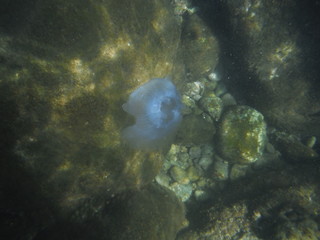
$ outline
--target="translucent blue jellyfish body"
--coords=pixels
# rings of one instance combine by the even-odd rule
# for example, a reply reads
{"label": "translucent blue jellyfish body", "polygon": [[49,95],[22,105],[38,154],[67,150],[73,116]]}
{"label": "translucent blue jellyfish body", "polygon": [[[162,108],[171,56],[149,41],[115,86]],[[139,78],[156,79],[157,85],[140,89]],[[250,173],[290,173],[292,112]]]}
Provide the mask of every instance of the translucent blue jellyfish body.
{"label": "translucent blue jellyfish body", "polygon": [[167,78],[163,79],[155,78],[144,84],[130,94],[128,102],[123,105],[124,110],[135,117],[135,125],[125,128],[122,133],[123,140],[129,144],[132,148],[149,151],[160,150],[164,150],[170,146],[182,119],[181,112],[182,105],[180,96],[174,84]]}

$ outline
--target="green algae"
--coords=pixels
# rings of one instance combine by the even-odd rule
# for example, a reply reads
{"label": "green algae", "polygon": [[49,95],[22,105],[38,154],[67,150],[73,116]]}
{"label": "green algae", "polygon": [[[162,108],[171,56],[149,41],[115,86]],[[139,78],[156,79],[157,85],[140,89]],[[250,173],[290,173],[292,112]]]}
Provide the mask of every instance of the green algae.
{"label": "green algae", "polygon": [[224,113],[221,120],[218,132],[219,149],[221,154],[225,159],[235,163],[240,163],[245,164],[257,161],[262,155],[266,140],[266,125],[264,121],[263,115],[254,109],[246,106],[237,106],[231,108]]}
{"label": "green algae", "polygon": [[15,112],[12,121],[19,123],[10,128],[14,133],[11,148],[26,171],[32,176],[38,176],[42,186],[44,196],[57,201],[58,208],[69,207],[75,204],[81,199],[106,190],[113,194],[143,186],[151,182],[160,169],[162,162],[162,153],[147,153],[134,151],[123,145],[121,139],[121,130],[130,124],[131,120],[122,109],[122,104],[126,102],[130,92],[151,78],[171,76],[176,83],[182,80],[181,61],[176,59],[180,40],[180,26],[174,14],[174,10],[169,0],[153,1],[88,1],[67,1],[54,0],[36,3],[31,17],[15,37],[7,36],[0,41],[5,43],[1,52],[2,58],[7,64],[1,68],[2,77],[0,88],[9,89],[8,94],[2,94],[1,101],[13,101],[8,110],[4,104],[2,112]]}

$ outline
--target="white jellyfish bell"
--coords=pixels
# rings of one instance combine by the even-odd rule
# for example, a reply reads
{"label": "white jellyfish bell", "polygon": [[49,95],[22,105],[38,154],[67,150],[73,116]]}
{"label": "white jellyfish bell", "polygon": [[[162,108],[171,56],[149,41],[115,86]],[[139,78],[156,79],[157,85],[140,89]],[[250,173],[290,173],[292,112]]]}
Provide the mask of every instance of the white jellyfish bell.
{"label": "white jellyfish bell", "polygon": [[179,125],[182,119],[181,112],[182,107],[181,98],[174,84],[167,78],[162,79],[160,78],[155,78],[144,84],[130,94],[128,102],[123,105],[124,110],[135,117],[135,125],[125,128],[122,132],[122,138],[132,148],[146,151],[165,150],[170,146],[177,131]]}

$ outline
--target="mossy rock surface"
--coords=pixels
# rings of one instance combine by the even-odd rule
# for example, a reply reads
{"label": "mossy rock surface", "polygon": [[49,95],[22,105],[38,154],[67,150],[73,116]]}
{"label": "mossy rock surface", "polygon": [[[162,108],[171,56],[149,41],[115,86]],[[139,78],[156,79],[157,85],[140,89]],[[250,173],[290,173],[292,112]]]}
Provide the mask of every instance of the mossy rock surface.
{"label": "mossy rock surface", "polygon": [[221,119],[218,131],[218,140],[219,150],[222,156],[227,160],[234,163],[247,164],[257,161],[262,155],[266,141],[266,126],[263,115],[254,109],[247,106],[235,106],[227,110],[223,115]]}
{"label": "mossy rock surface", "polygon": [[187,225],[187,221],[185,217],[184,207],[181,201],[175,196],[173,192],[154,184],[138,191],[128,193],[121,201],[117,200],[115,205],[110,205],[110,212],[111,218],[108,219],[106,226],[111,239],[118,240],[134,239],[149,240],[172,240],[176,238],[176,235],[179,230]]}
{"label": "mossy rock surface", "polygon": [[10,162],[13,154],[16,163],[37,180],[43,195],[63,207],[69,207],[88,196],[102,192],[108,192],[112,195],[150,183],[162,166],[162,153],[157,152],[147,153],[130,149],[123,145],[121,139],[121,130],[133,123],[133,119],[122,110],[122,106],[127,100],[130,93],[139,86],[152,78],[170,76],[178,86],[183,74],[177,55],[180,39],[180,25],[174,14],[174,9],[169,0],[135,1],[68,1],[52,0],[35,2],[33,9],[28,9],[30,16],[21,26],[12,28],[14,33],[0,36],[2,64],[0,70],[2,78],[0,84],[0,114],[7,117],[1,120],[1,146],[6,152]]}

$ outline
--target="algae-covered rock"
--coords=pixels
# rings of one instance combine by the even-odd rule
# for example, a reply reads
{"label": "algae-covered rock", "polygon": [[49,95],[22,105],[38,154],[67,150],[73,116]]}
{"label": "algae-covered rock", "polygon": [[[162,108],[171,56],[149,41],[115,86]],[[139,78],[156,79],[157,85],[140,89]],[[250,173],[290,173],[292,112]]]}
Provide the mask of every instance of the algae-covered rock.
{"label": "algae-covered rock", "polygon": [[246,217],[248,214],[248,210],[244,203],[237,203],[230,207],[226,207],[222,209],[217,205],[206,210],[202,217],[206,220],[200,228],[195,231],[191,230],[184,231],[178,234],[177,240],[183,240],[216,239],[220,240],[243,239],[248,239],[257,240],[257,238],[239,238],[250,232],[250,220]]}
{"label": "algae-covered rock", "polygon": [[199,16],[195,14],[186,16],[184,24],[184,28],[182,32],[182,47],[183,51],[182,53],[185,65],[188,72],[192,77],[194,79],[198,79],[207,75],[214,70],[218,62],[219,57],[219,45],[216,37],[212,33],[210,29],[205,25]]}
{"label": "algae-covered rock", "polygon": [[[185,210],[183,204],[171,191],[156,184],[151,184],[138,190],[131,190],[113,197],[105,198],[97,197],[93,197],[84,201],[80,207],[75,211],[71,217],[65,217],[57,222],[53,222],[51,225],[41,229],[40,233],[38,233],[36,239],[50,240],[63,239],[75,239],[86,240],[90,239],[99,240],[127,240],[131,239],[148,240],[174,240],[179,230],[187,226],[188,222],[185,218]],[[18,238],[22,240],[28,238]]]}
{"label": "algae-covered rock", "polygon": [[[304,239],[313,240],[319,239],[320,235],[318,217],[319,205],[318,201],[309,200],[316,197],[318,177],[316,172],[308,171],[308,180],[316,181],[311,184],[309,182],[305,185],[303,184],[299,186],[291,186],[292,178],[297,178],[303,167],[299,166],[294,171],[298,174],[286,173],[285,174],[284,178],[288,179],[289,188],[272,189],[272,193],[268,192],[251,201],[257,203],[257,208],[253,211],[255,215],[255,223],[253,224],[256,234],[262,239],[289,240],[300,240]],[[301,175],[305,178],[306,176],[304,171]],[[306,168],[310,169],[310,165]]]}
{"label": "algae-covered rock", "polygon": [[122,240],[132,239],[151,240],[174,240],[177,233],[181,228],[186,227],[187,222],[184,216],[184,209],[183,205],[176,197],[173,192],[170,191],[157,185],[152,185],[139,191],[128,193],[123,200],[117,201],[115,205],[111,205],[109,213],[111,217],[108,221],[110,221],[107,225],[110,237],[107,239]]}
{"label": "algae-covered rock", "polygon": [[213,94],[214,93],[209,93],[202,97],[200,101],[200,105],[203,110],[209,114],[212,119],[216,121],[220,118],[223,106],[223,103],[221,99]]}
{"label": "algae-covered rock", "polygon": [[294,206],[287,204],[290,206],[282,206],[278,208],[278,215],[273,216],[273,221],[277,223],[275,229],[274,239],[277,240],[316,240],[320,238],[320,233],[318,225],[319,225],[316,217],[309,213],[304,209],[299,206]]}
{"label": "algae-covered rock", "polygon": [[177,138],[184,144],[197,144],[206,143],[212,140],[216,130],[214,124],[210,123],[198,115],[187,115],[189,116],[185,116],[181,124],[180,130],[178,131]]}
{"label": "algae-covered rock", "polygon": [[[207,22],[213,24],[217,32],[224,33],[222,38],[230,41],[224,41],[226,52],[223,65],[232,76],[226,79],[229,91],[242,95],[248,105],[253,106],[263,114],[273,126],[292,133],[305,136],[320,136],[320,119],[318,114],[320,106],[319,93],[319,82],[314,80],[319,76],[318,59],[319,49],[318,38],[313,33],[319,29],[319,10],[317,1],[305,2],[290,0],[284,2],[267,0],[247,1],[228,0],[221,3],[223,11],[219,11],[218,4],[212,4],[212,9],[216,14],[216,20],[212,18],[212,14],[207,16]],[[228,19],[223,23],[231,25],[226,30],[225,25],[221,24],[219,19]]]}
{"label": "algae-covered rock", "polygon": [[69,207],[92,194],[106,191],[111,194],[138,187],[150,182],[158,172],[162,163],[162,152],[146,153],[125,148],[121,142],[121,130],[134,122],[122,109],[122,104],[126,102],[130,92],[153,77],[171,76],[174,82],[179,84],[181,73],[180,61],[176,57],[180,39],[180,26],[174,15],[174,10],[169,0],[137,1],[68,1],[53,0],[49,1],[38,1],[31,10],[31,17],[12,35],[0,35],[1,80],[0,85],[1,115],[6,117],[1,119],[1,128],[5,131],[1,138],[1,148],[10,151],[10,156],[14,155],[14,159],[6,159],[22,167],[41,184],[42,194],[60,206]]}
{"label": "algae-covered rock", "polygon": [[257,161],[261,156],[263,152],[266,140],[266,126],[263,115],[254,109],[247,106],[235,106],[226,111],[222,116],[218,132],[219,148],[221,155],[226,159],[232,162],[245,164]]}
{"label": "algae-covered rock", "polygon": [[274,129],[273,128],[270,132],[270,140],[281,152],[284,158],[289,161],[294,162],[299,162],[299,161],[303,162],[316,159],[320,156],[319,155],[313,148],[303,144],[301,140],[297,136],[288,134],[288,133],[282,131],[278,131]]}

